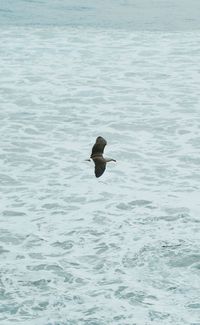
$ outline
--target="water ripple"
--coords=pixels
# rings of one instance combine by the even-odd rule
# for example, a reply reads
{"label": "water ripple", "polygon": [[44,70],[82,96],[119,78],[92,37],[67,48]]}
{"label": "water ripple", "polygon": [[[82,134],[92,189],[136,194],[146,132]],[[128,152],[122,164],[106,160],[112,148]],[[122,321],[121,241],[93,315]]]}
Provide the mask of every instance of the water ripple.
{"label": "water ripple", "polygon": [[[177,33],[143,32],[87,28],[5,28],[0,29],[2,48],[0,55],[1,73],[1,84],[0,95],[2,106],[0,113],[0,193],[1,197],[0,214],[1,231],[0,236],[0,280],[1,324],[52,325],[114,325],[174,324],[198,325],[199,321],[200,274],[199,235],[200,213],[199,192],[199,71],[199,33]],[[97,135],[103,135],[109,142],[104,155],[117,159],[117,164],[109,164],[103,176],[97,180],[94,176],[93,163],[86,162]],[[87,6],[80,10],[88,11]]]}

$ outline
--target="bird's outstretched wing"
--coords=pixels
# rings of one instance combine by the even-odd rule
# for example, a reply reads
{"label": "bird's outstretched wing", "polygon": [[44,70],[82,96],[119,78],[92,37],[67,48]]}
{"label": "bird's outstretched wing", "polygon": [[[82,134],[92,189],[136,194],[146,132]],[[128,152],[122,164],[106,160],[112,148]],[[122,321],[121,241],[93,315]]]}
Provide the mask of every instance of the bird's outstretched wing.
{"label": "bird's outstretched wing", "polygon": [[102,155],[104,150],[104,146],[105,147],[107,143],[105,139],[103,137],[99,136],[100,137],[97,137],[95,144],[93,146],[92,150],[91,157],[95,155]]}
{"label": "bird's outstretched wing", "polygon": [[104,162],[100,160],[95,160],[95,175],[97,178],[101,176],[104,172],[106,168],[106,162]]}

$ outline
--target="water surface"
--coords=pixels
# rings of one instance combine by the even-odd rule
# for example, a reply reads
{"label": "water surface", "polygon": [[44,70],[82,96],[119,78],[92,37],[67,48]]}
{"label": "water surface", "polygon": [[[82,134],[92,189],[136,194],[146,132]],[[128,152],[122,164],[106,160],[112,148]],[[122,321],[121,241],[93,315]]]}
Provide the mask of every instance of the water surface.
{"label": "water surface", "polygon": [[[132,30],[91,26],[8,26],[0,28],[1,49],[0,56],[1,73],[0,148],[0,259],[0,319],[2,324],[51,325],[136,325],[152,324],[195,325],[200,324],[200,260],[199,233],[200,223],[199,182],[200,150],[199,79],[200,34],[196,31],[174,32]],[[108,142],[104,155],[117,159],[117,163],[109,164],[104,175],[98,179],[94,178],[93,164],[83,161],[88,157],[95,138],[100,135],[104,136]]]}

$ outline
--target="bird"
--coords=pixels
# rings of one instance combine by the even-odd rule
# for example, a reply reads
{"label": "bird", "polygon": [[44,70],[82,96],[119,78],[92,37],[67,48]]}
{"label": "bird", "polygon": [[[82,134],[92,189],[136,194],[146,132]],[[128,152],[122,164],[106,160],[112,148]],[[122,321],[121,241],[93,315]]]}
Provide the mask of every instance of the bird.
{"label": "bird", "polygon": [[[96,139],[96,141],[92,148],[91,156],[90,157],[93,161],[95,165],[95,171],[94,169],[95,175],[98,179],[104,172],[106,168],[106,163],[112,161],[116,162],[116,160],[114,159],[107,159],[103,157],[103,155],[104,149],[107,144],[107,142],[103,137],[99,136]],[[89,159],[88,159],[89,161],[91,160]]]}

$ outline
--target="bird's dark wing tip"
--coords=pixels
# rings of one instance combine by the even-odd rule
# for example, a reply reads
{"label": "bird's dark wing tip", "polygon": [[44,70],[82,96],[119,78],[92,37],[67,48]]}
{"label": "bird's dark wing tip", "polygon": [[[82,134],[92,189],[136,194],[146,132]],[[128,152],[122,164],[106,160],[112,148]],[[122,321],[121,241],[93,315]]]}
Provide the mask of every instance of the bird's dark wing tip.
{"label": "bird's dark wing tip", "polygon": [[97,154],[103,154],[104,148],[105,147],[107,143],[106,140],[102,137],[100,136],[96,138],[96,141],[92,148],[92,151],[91,156],[93,156]]}
{"label": "bird's dark wing tip", "polygon": [[102,136],[98,136],[96,139],[96,143],[100,143],[106,145],[107,143],[107,142]]}
{"label": "bird's dark wing tip", "polygon": [[103,174],[106,168],[106,165],[104,164],[99,165],[101,164],[95,164],[95,176],[98,178]]}

